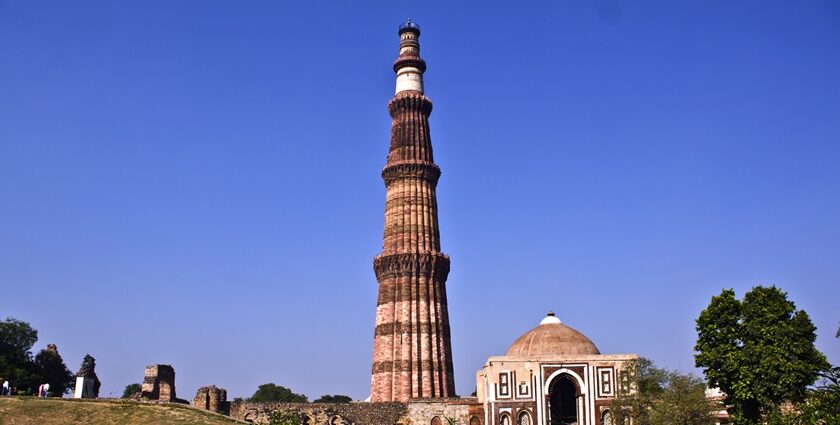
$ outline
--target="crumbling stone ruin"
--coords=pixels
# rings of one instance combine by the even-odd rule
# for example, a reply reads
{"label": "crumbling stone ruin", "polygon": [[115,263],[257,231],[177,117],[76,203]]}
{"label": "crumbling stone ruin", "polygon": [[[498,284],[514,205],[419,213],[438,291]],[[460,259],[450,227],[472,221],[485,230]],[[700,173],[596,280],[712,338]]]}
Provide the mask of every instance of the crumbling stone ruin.
{"label": "crumbling stone ruin", "polygon": [[270,424],[274,412],[287,412],[297,415],[302,425],[397,425],[422,424],[445,425],[449,419],[454,419],[458,424],[483,425],[484,413],[482,405],[474,398],[439,398],[435,399],[415,399],[408,403],[390,402],[371,403],[367,402],[339,403],[259,403],[243,401],[234,401],[230,406],[230,416],[235,419],[246,422],[258,424]]}
{"label": "crumbling stone ruin", "polygon": [[191,405],[197,408],[227,415],[229,414],[230,405],[227,401],[227,394],[225,389],[216,387],[215,385],[208,386],[199,388],[195,397],[192,401]]}
{"label": "crumbling stone ruin", "polygon": [[74,398],[96,398],[98,397],[101,384],[95,372],[95,358],[86,353],[80,368],[80,369],[76,374],[76,385],[74,391]]}
{"label": "crumbling stone ruin", "polygon": [[175,373],[174,368],[170,365],[155,364],[146,366],[143,383],[141,387],[141,396],[146,399],[173,402],[183,402],[176,398],[175,383]]}

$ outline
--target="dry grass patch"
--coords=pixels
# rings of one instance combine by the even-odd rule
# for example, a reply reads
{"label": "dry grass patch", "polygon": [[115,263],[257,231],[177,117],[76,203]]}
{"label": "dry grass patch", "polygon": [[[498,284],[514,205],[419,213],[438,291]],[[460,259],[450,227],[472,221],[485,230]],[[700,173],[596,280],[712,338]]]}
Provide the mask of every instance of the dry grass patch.
{"label": "dry grass patch", "polygon": [[189,407],[185,405],[165,403],[151,403],[126,400],[91,400],[21,397],[0,397],[0,425],[63,425],[67,424],[140,425],[154,424],[161,425],[227,425],[241,423],[225,416]]}

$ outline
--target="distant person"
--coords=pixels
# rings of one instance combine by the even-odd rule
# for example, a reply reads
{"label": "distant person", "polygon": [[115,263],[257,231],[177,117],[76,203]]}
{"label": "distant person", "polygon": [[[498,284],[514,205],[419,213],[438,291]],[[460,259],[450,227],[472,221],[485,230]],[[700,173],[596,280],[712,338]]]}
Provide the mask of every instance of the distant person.
{"label": "distant person", "polygon": [[39,385],[37,393],[37,397],[44,397],[44,384],[40,384],[42,385]]}
{"label": "distant person", "polygon": [[49,397],[50,384],[49,383],[45,383],[44,386],[44,397]]}
{"label": "distant person", "polygon": [[10,385],[9,381],[7,380],[6,379],[3,383],[1,393],[0,391],[0,395],[9,395],[11,394]]}

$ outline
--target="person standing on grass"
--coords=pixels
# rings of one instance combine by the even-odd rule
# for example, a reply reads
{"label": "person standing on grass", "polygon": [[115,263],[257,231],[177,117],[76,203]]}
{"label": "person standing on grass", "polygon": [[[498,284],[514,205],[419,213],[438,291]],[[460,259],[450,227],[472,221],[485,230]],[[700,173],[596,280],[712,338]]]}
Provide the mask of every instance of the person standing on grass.
{"label": "person standing on grass", "polygon": [[3,383],[2,388],[2,392],[0,392],[0,395],[11,395],[11,393],[10,384],[8,380],[5,380]]}

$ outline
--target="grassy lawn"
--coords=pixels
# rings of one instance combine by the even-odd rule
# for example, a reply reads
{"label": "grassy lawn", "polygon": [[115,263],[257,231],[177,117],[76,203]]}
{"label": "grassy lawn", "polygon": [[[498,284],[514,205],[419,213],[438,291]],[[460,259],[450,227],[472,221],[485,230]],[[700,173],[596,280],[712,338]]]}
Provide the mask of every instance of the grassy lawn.
{"label": "grassy lawn", "polygon": [[149,403],[125,400],[88,400],[26,397],[0,397],[0,425],[29,425],[101,424],[140,425],[154,424],[165,425],[194,425],[205,424],[210,425],[235,424],[240,423],[224,416],[191,408],[185,405]]}

